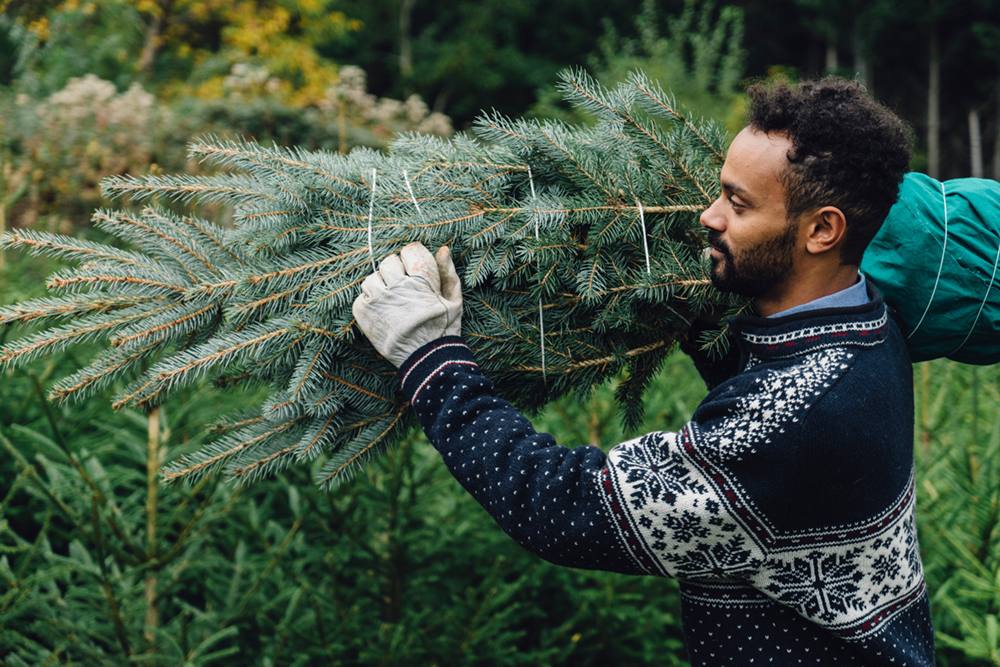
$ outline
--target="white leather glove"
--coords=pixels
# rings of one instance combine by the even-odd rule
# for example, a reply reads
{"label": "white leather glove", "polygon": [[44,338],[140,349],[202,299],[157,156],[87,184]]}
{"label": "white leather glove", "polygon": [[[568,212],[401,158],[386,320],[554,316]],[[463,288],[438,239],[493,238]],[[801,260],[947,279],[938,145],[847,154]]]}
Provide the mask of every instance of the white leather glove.
{"label": "white leather glove", "polygon": [[377,271],[362,282],[362,293],[353,304],[353,313],[360,327],[377,351],[398,369],[411,354],[424,345],[444,336],[460,335],[462,310],[461,285],[447,246],[442,246],[434,256],[420,243],[413,243],[403,248],[398,255],[393,255],[383,260]]}

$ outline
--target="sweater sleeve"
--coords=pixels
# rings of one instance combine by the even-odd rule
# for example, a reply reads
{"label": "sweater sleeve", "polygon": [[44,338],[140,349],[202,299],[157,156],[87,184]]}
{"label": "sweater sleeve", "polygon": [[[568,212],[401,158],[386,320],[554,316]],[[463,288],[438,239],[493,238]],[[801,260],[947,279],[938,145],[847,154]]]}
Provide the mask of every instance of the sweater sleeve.
{"label": "sweater sleeve", "polygon": [[747,576],[761,560],[727,512],[726,504],[700,472],[687,463],[684,433],[653,433],[616,446],[608,456],[593,446],[559,447],[550,434],[536,433],[527,419],[494,394],[492,382],[482,374],[470,350],[459,337],[445,337],[419,349],[399,368],[399,377],[425,431],[453,474],[509,535],[530,552],[560,565],[635,574],[708,578]]}

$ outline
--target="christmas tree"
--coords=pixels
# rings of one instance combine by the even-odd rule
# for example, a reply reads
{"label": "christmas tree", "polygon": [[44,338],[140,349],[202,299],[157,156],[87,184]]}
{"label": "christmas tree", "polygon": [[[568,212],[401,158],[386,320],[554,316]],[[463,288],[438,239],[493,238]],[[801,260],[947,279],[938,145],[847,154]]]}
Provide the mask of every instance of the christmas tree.
{"label": "christmas tree", "polygon": [[[177,387],[211,376],[222,386],[267,385],[271,395],[261,407],[218,424],[221,438],[166,470],[168,479],[192,478],[221,469],[245,482],[321,455],[328,457],[316,482],[330,487],[403,435],[416,421],[398,390],[394,369],[374,351],[352,321],[351,306],[362,281],[384,257],[417,240],[432,249],[449,244],[464,285],[464,335],[501,396],[530,411],[571,391],[583,396],[616,375],[623,422],[632,426],[641,420],[643,392],[674,344],[699,314],[721,306],[740,307],[711,287],[699,214],[716,198],[727,133],[715,122],[689,119],[661,87],[638,72],[612,90],[602,87],[581,71],[564,74],[560,90],[573,105],[598,119],[593,128],[482,115],[471,134],[448,141],[414,134],[398,137],[387,154],[359,148],[346,155],[263,147],[254,143],[207,139],[191,145],[191,156],[229,170],[210,176],[113,177],[103,182],[106,195],[147,203],[141,210],[98,211],[95,224],[136,247],[130,251],[51,234],[16,229],[3,237],[3,246],[80,261],[75,269],[51,276],[47,286],[61,295],[0,309],[0,324],[59,324],[0,349],[0,364],[14,366],[76,344],[106,339],[111,345],[83,369],[55,384],[50,398],[64,402],[126,383],[114,399],[114,407],[154,408]],[[231,205],[236,225],[231,231],[162,203]],[[712,350],[726,344],[721,333],[705,343]]]}

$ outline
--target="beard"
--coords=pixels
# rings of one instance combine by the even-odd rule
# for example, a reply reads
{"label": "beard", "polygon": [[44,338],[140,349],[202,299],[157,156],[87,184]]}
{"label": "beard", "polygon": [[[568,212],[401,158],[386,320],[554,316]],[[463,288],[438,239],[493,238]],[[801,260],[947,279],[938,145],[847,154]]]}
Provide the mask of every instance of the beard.
{"label": "beard", "polygon": [[795,243],[797,236],[797,226],[790,224],[781,234],[740,250],[733,250],[722,238],[717,230],[709,230],[708,235],[709,244],[723,254],[723,258],[712,257],[711,279],[714,286],[721,291],[734,293],[751,298],[759,296],[768,292],[787,278],[792,271]]}

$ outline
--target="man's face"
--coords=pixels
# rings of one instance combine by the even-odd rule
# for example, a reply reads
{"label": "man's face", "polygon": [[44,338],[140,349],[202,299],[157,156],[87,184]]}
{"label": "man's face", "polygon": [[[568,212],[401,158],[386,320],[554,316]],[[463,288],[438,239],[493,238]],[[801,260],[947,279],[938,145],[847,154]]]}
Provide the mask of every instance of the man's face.
{"label": "man's face", "polygon": [[793,270],[799,231],[798,225],[787,221],[785,202],[785,189],[779,178],[787,164],[786,154],[791,147],[791,141],[783,135],[762,133],[747,127],[733,140],[721,172],[722,195],[701,215],[701,222],[708,230],[712,264],[711,279],[718,289],[751,297],[767,295],[788,280]]}

